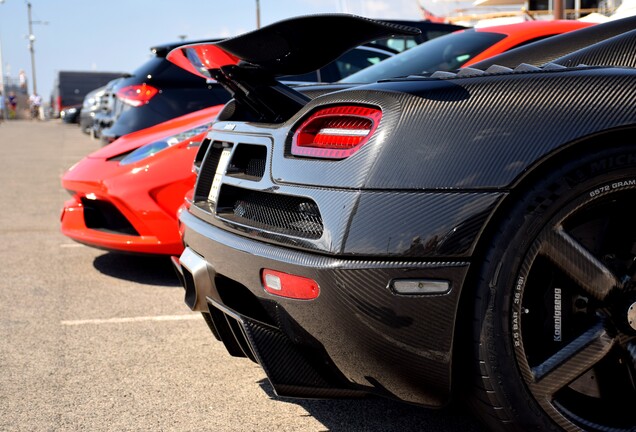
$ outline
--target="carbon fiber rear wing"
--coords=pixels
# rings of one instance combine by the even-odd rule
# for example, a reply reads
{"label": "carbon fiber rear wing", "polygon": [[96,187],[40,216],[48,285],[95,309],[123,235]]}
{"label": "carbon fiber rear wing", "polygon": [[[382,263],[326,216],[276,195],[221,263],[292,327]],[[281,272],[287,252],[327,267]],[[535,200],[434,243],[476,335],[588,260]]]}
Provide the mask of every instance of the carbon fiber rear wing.
{"label": "carbon fiber rear wing", "polygon": [[[250,120],[265,122],[280,122],[289,118],[308,102],[308,98],[276,80],[278,76],[303,74],[313,71],[333,61],[349,50],[370,40],[397,35],[416,35],[420,33],[420,29],[350,15],[329,14],[305,16],[278,22],[261,29],[215,43],[185,45],[170,52],[167,58],[180,67],[206,79],[213,79],[226,88],[235,100],[235,109],[242,110],[242,116]],[[335,29],[347,29],[342,32]]]}

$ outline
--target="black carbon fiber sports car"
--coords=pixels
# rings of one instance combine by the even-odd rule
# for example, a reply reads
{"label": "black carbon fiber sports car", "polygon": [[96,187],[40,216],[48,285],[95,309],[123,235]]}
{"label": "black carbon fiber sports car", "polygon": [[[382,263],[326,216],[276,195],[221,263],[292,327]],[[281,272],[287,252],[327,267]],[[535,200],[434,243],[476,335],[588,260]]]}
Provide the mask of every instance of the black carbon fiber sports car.
{"label": "black carbon fiber sports car", "polygon": [[[301,397],[353,397],[374,394],[432,407],[444,406],[453,395],[466,396],[487,425],[496,430],[636,431],[636,224],[633,204],[636,196],[636,18],[609,23],[532,44],[458,72],[396,78],[362,86],[326,86],[295,90],[280,84],[274,77],[316,69],[349,48],[380,35],[413,33],[412,29],[350,16],[333,15],[297,18],[212,45],[185,47],[172,52],[169,59],[194,73],[218,80],[234,95],[224,108],[195,161],[199,181],[181,219],[185,251],[174,263],[184,283],[186,303],[205,317],[213,332],[233,356],[244,356],[261,364],[278,395]],[[348,29],[350,35],[333,35],[329,51],[313,49],[314,35],[326,28]]]}

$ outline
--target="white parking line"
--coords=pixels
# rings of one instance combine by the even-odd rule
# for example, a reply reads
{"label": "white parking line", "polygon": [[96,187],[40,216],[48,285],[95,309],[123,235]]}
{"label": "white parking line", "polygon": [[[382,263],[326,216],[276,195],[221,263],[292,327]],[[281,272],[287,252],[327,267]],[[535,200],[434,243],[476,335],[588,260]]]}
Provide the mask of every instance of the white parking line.
{"label": "white parking line", "polygon": [[66,325],[71,326],[75,325],[98,324],[112,324],[136,322],[151,321],[174,321],[187,320],[202,319],[201,315],[196,313],[184,315],[147,316],[101,319],[71,320],[60,321],[60,325]]}
{"label": "white parking line", "polygon": [[86,247],[85,245],[77,243],[73,243],[69,244],[60,244],[60,247],[63,248],[79,248]]}

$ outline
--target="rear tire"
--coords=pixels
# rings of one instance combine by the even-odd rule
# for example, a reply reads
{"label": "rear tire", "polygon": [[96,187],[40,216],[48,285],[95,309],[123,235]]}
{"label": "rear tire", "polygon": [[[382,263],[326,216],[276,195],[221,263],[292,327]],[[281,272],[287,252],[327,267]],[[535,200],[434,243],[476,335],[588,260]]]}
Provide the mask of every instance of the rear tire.
{"label": "rear tire", "polygon": [[636,305],[636,213],[633,209],[636,202],[636,153],[633,146],[591,153],[548,174],[520,197],[500,224],[482,264],[475,303],[474,351],[478,367],[472,402],[481,418],[494,430],[553,430],[636,431],[636,322],[629,320]]}

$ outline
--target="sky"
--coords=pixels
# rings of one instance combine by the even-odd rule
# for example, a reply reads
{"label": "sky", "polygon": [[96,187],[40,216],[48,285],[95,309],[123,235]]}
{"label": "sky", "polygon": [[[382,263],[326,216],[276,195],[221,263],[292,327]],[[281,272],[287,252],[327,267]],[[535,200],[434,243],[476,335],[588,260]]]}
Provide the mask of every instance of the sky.
{"label": "sky", "polygon": [[[37,91],[47,101],[51,93],[56,73],[62,70],[118,72],[131,72],[150,58],[150,46],[179,40],[182,35],[188,40],[233,36],[256,29],[256,0],[29,0],[31,4]],[[417,0],[259,0],[261,27],[294,16],[322,13],[349,13],[373,18],[422,19]],[[16,79],[21,69],[26,72],[30,93],[32,90],[32,66],[28,43],[29,25],[27,0],[0,0],[0,41],[4,74]]]}

